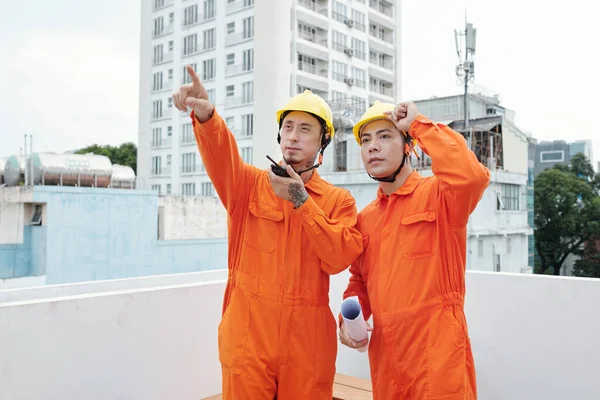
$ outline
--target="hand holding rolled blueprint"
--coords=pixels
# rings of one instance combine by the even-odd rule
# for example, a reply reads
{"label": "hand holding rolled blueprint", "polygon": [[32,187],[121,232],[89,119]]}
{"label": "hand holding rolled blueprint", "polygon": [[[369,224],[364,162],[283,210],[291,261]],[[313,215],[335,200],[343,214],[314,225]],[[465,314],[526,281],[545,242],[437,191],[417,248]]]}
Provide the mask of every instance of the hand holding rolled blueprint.
{"label": "hand holding rolled blueprint", "polygon": [[[361,306],[356,295],[352,297],[349,297],[344,300],[341,305],[341,313],[344,323],[349,335],[354,341],[359,342],[368,338],[368,334],[365,320],[364,319]],[[357,350],[361,352],[366,351],[367,345]]]}

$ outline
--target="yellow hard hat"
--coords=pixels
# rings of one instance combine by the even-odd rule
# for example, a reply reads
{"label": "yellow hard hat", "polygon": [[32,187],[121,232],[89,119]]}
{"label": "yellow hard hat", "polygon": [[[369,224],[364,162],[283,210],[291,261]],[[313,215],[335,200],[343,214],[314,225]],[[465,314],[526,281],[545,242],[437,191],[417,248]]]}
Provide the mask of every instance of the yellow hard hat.
{"label": "yellow hard hat", "polygon": [[[375,101],[373,105],[362,115],[360,120],[355,125],[353,129],[353,133],[358,144],[361,145],[360,136],[362,130],[364,126],[371,122],[382,119],[387,119],[388,116],[383,113],[388,112],[392,112],[396,106],[396,105],[389,103],[384,103],[379,101]],[[408,136],[407,132],[401,131],[406,138]],[[413,140],[413,146],[416,142],[416,140]]]}
{"label": "yellow hard hat", "polygon": [[314,94],[309,90],[305,90],[304,92],[293,97],[289,101],[281,110],[277,111],[276,118],[277,116],[277,123],[280,124],[283,114],[287,111],[301,111],[313,114],[323,119],[324,120],[331,138],[333,138],[334,134],[333,119],[332,112],[326,101],[319,96]]}

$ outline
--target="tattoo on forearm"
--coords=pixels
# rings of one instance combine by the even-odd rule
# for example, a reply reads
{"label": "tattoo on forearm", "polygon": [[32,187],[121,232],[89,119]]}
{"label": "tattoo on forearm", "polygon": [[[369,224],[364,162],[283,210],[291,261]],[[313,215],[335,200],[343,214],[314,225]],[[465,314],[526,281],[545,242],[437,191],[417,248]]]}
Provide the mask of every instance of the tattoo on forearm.
{"label": "tattoo on forearm", "polygon": [[290,197],[290,201],[293,203],[295,208],[302,206],[308,197],[308,193],[304,189],[302,185],[298,183],[291,183],[288,188],[288,193]]}

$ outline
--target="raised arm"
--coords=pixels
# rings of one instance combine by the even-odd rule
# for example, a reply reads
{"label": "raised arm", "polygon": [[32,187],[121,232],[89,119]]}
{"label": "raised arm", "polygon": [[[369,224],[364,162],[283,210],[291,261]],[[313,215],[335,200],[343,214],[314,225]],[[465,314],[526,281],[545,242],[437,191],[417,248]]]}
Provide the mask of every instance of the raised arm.
{"label": "raised arm", "polygon": [[415,103],[407,102],[398,105],[391,116],[392,120],[400,130],[407,131],[415,139],[423,151],[431,157],[432,163],[432,171],[439,181],[443,199],[446,203],[450,212],[450,219],[455,227],[461,227],[467,224],[469,216],[475,208],[489,184],[490,176],[489,170],[478,161],[474,153],[469,149],[463,136],[444,125],[435,123],[419,113]]}
{"label": "raised arm", "polygon": [[203,163],[221,201],[229,212],[234,208],[236,200],[240,198],[240,191],[252,178],[253,167],[243,162],[239,152],[235,138],[229,130],[222,118],[215,109],[214,105],[209,101],[207,92],[196,72],[188,65],[186,70],[192,79],[192,83],[181,86],[180,91],[173,94],[173,101],[176,108],[186,112],[188,106],[192,108],[191,117],[196,140]]}

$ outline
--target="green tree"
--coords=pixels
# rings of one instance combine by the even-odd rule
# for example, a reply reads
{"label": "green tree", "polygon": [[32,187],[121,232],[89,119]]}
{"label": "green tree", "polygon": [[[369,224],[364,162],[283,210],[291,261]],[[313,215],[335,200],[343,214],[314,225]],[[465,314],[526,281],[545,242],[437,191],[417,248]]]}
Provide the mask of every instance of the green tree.
{"label": "green tree", "polygon": [[77,154],[83,154],[90,153],[107,156],[113,164],[118,164],[131,167],[136,173],[137,155],[137,148],[135,144],[131,142],[121,144],[119,147],[107,145],[102,146],[95,144],[89,146],[85,148],[80,149],[75,152]]}
{"label": "green tree", "polygon": [[585,248],[581,253],[582,258],[575,262],[575,266],[573,271],[573,275],[583,277],[589,277],[600,278],[600,241],[597,237],[596,240],[590,240],[587,244]]}
{"label": "green tree", "polygon": [[577,254],[582,244],[600,234],[600,199],[595,185],[600,179],[594,172],[592,167],[583,154],[579,153],[572,157],[570,166],[558,165],[541,173],[534,181],[534,216],[536,228],[534,233],[536,246],[541,262],[535,272],[542,273],[550,273],[558,275],[565,260],[570,254]]}

